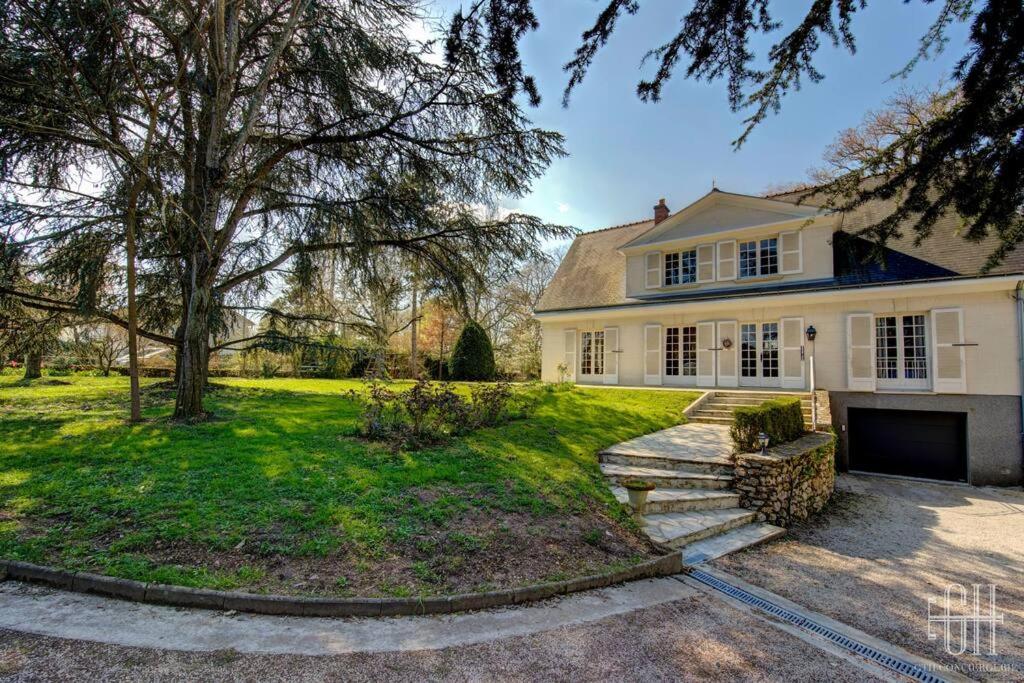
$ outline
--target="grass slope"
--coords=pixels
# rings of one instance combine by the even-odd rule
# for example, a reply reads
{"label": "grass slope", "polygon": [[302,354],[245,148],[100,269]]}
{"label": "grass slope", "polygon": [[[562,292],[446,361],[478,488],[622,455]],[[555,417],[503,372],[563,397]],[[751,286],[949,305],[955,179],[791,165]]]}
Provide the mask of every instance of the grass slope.
{"label": "grass slope", "polygon": [[542,398],[533,417],[465,437],[439,448],[397,453],[357,438],[357,406],[341,394],[364,386],[357,381],[219,379],[207,402],[216,419],[193,427],[168,423],[173,397],[153,380],[144,381],[144,424],[125,425],[127,382],[124,378],[73,377],[38,381],[25,387],[10,375],[0,377],[0,556],[138,579],[196,586],[305,594],[416,595],[487,589],[570,576],[637,561],[651,554],[602,482],[594,454],[604,446],[677,423],[694,393],[627,390],[534,391]]}

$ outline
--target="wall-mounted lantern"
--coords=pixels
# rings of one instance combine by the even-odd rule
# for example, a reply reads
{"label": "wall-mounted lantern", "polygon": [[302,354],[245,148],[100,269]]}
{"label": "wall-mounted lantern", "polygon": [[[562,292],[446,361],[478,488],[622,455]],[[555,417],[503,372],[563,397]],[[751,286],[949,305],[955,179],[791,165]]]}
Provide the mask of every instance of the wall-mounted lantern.
{"label": "wall-mounted lantern", "polygon": [[817,332],[816,328],[811,324],[806,330],[806,336],[808,341],[812,342],[815,340]]}
{"label": "wall-mounted lantern", "polygon": [[767,433],[763,432],[759,432],[757,439],[761,447],[761,451],[762,455],[765,455],[769,444],[769,437]]}

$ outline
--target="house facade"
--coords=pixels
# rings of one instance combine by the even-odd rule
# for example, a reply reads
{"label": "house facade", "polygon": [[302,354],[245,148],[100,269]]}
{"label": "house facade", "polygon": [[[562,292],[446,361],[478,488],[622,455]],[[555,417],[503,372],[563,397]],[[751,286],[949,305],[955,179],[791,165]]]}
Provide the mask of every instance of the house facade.
{"label": "house facade", "polygon": [[841,441],[840,467],[981,484],[1013,485],[1022,483],[1021,284],[1024,279],[1024,256],[1015,252],[996,268],[981,273],[994,242],[970,243],[957,236],[958,219],[943,219],[929,238],[915,245],[911,229],[872,259],[871,245],[854,234],[888,214],[893,206],[878,201],[850,213],[831,212],[800,193],[761,198],[715,190],[673,215],[662,199],[650,220],[582,234],[573,243],[535,312],[543,327],[543,380],[602,385],[682,387],[719,391],[762,390],[813,393],[817,407],[828,415]]}

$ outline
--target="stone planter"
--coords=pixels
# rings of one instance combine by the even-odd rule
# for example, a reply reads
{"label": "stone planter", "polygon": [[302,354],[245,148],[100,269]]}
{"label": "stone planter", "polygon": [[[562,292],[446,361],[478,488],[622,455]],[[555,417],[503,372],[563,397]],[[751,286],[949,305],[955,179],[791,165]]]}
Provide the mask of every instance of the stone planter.
{"label": "stone planter", "polygon": [[623,487],[626,489],[630,506],[634,509],[634,516],[638,519],[642,518],[645,505],[649,494],[655,487],[654,483],[640,480],[630,480],[623,483]]}
{"label": "stone planter", "polygon": [[642,517],[644,508],[650,491],[645,489],[641,490],[627,489],[630,506],[634,509],[634,515],[639,518]]}

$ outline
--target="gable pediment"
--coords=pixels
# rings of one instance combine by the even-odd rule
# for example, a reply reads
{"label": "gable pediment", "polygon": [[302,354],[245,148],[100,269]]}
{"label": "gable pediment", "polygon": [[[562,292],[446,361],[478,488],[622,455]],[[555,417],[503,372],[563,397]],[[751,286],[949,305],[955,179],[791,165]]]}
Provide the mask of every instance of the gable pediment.
{"label": "gable pediment", "polygon": [[646,246],[698,237],[707,236],[793,221],[810,219],[829,212],[818,207],[802,206],[764,198],[713,191],[627,244],[623,248]]}

